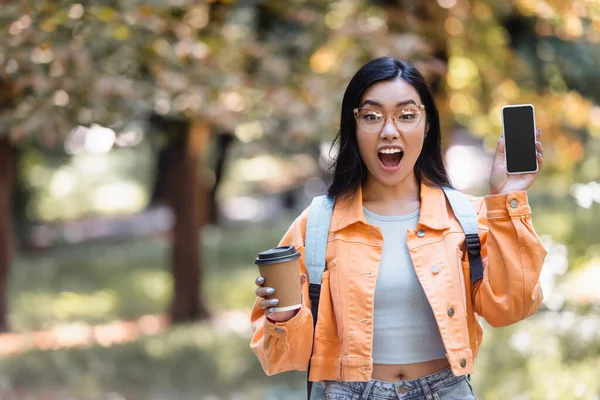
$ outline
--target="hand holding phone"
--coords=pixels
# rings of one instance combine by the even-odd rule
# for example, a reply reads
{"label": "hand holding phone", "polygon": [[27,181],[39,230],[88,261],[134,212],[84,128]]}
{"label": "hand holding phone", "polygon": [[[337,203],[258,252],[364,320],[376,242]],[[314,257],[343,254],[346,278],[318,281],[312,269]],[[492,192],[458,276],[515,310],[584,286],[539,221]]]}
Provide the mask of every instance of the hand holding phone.
{"label": "hand holding phone", "polygon": [[503,106],[502,113],[503,134],[499,139],[489,181],[490,195],[527,190],[534,181],[542,168],[543,160],[543,147],[541,141],[541,130],[536,129],[533,105]]}

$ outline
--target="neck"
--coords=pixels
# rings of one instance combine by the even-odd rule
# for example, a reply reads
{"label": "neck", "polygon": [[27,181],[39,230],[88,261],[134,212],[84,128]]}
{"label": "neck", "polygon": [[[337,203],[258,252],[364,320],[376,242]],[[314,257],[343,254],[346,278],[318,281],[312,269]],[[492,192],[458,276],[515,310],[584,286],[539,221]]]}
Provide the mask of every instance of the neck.
{"label": "neck", "polygon": [[363,185],[362,190],[363,204],[377,204],[379,210],[398,210],[398,208],[405,208],[414,209],[415,203],[417,207],[420,202],[420,185],[413,172],[397,185],[393,186],[387,186],[376,180],[372,175],[367,180]]}

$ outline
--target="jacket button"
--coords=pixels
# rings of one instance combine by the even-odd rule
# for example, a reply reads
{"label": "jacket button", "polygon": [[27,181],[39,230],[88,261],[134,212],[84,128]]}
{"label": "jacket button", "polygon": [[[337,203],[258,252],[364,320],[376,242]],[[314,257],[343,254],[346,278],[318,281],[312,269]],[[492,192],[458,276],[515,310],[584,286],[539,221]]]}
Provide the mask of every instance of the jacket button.
{"label": "jacket button", "polygon": [[517,200],[514,199],[510,201],[510,205],[513,209],[517,208],[518,204]]}
{"label": "jacket button", "polygon": [[466,359],[462,358],[460,361],[461,368],[462,366],[463,368],[466,367],[467,363]]}
{"label": "jacket button", "polygon": [[452,317],[453,316],[455,312],[453,308],[451,307],[449,308],[448,308],[447,312],[448,316]]}
{"label": "jacket button", "polygon": [[435,264],[432,268],[432,272],[433,274],[437,274],[439,271],[439,267],[436,265]]}
{"label": "jacket button", "polygon": [[421,238],[425,236],[426,232],[422,230],[420,230],[417,232],[417,236]]}

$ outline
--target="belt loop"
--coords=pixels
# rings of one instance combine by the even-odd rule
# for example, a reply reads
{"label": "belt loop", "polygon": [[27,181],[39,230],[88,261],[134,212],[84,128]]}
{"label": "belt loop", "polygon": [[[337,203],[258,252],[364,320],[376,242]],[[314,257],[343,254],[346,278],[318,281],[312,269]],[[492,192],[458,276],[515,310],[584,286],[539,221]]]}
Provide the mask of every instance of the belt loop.
{"label": "belt loop", "polygon": [[433,396],[428,380],[425,378],[420,378],[419,381],[422,387],[423,392],[425,399],[429,400],[433,400],[434,399]]}
{"label": "belt loop", "polygon": [[360,400],[368,400],[368,396],[375,382],[372,379],[368,382],[366,382],[365,388],[360,398]]}

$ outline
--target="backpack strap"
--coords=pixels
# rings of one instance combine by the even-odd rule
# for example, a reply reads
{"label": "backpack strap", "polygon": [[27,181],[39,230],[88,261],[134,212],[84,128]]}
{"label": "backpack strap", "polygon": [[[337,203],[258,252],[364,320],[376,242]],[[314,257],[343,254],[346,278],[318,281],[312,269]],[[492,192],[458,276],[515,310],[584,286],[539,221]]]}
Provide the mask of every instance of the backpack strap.
{"label": "backpack strap", "polygon": [[[314,198],[309,209],[306,231],[305,246],[305,263],[309,276],[309,296],[312,304],[311,311],[313,318],[313,328],[316,328],[320,295],[322,276],[326,266],[326,253],[330,221],[335,201],[333,197],[325,196],[319,196]],[[308,399],[322,399],[325,386],[323,382],[312,382],[308,380],[308,376],[310,373],[310,360],[309,362],[307,375],[307,389]]]}
{"label": "backpack strap", "polygon": [[471,283],[473,285],[483,278],[483,265],[481,255],[481,245],[478,233],[478,220],[477,215],[473,206],[467,197],[462,193],[454,189],[447,187],[442,187],[447,199],[451,206],[454,214],[461,226],[464,232],[470,267]]}
{"label": "backpack strap", "polygon": [[306,230],[305,247],[305,263],[308,271],[310,283],[319,284],[320,286],[322,274],[325,268],[327,243],[330,221],[334,204],[334,198],[327,196],[318,196],[313,199],[309,211]]}
{"label": "backpack strap", "polygon": [[316,322],[322,276],[326,266],[326,252],[330,221],[333,209],[334,199],[328,196],[319,196],[314,198],[309,209],[306,231],[305,246],[305,263],[309,277],[309,296],[312,303],[313,325],[316,326]]}

